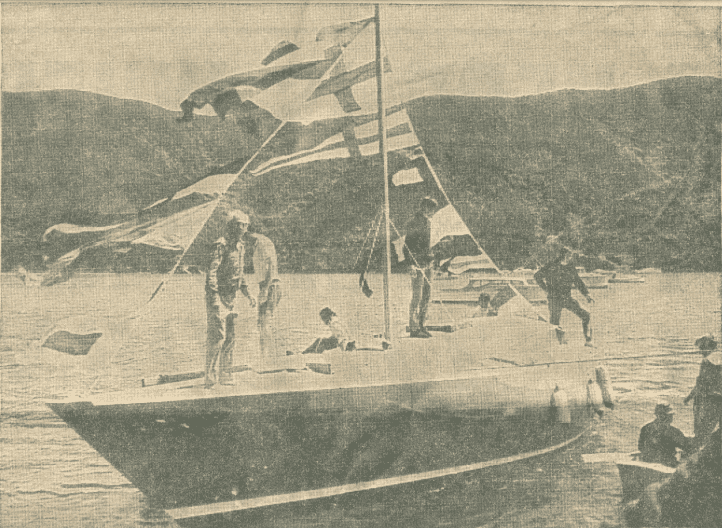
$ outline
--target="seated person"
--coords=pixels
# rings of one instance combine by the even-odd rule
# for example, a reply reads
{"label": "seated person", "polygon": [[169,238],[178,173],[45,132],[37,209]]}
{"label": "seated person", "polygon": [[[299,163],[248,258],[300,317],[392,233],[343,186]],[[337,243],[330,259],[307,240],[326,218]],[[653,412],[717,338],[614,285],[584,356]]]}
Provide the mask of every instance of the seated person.
{"label": "seated person", "polygon": [[487,293],[481,293],[478,299],[477,304],[474,308],[470,315],[471,318],[482,317],[486,316],[489,309],[489,305],[491,298]]}
{"label": "seated person", "polygon": [[[339,317],[330,308],[326,307],[319,314],[322,320],[329,328],[332,334],[330,337],[318,338],[301,354],[315,353],[320,354],[327,350],[339,348],[345,351],[352,351],[356,349],[355,341],[350,341],[348,337],[348,332],[345,326]],[[286,355],[293,355],[293,352],[288,351]]]}
{"label": "seated person", "polygon": [[494,296],[490,301],[490,303],[487,315],[490,316],[494,316],[498,315],[498,310],[517,295],[512,288],[507,284],[496,292]]}
{"label": "seated person", "polygon": [[669,404],[660,403],[655,406],[655,420],[642,427],[639,438],[638,446],[643,462],[662,464],[671,467],[676,467],[678,463],[675,452],[678,448],[688,453],[692,450],[692,439],[688,438],[677,428],[671,425],[674,417],[674,412]]}

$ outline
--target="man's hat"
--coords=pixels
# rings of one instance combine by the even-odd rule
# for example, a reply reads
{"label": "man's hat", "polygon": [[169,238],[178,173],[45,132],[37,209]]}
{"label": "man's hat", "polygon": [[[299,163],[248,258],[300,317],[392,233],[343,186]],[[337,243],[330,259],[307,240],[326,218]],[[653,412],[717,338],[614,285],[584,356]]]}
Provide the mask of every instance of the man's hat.
{"label": "man's hat", "polygon": [[717,343],[712,335],[707,335],[700,338],[695,341],[695,346],[704,351],[715,350]]}
{"label": "man's hat", "polygon": [[321,319],[325,322],[329,321],[333,316],[336,316],[336,313],[331,310],[330,308],[326,307],[325,308],[321,310],[319,316],[320,314]]}
{"label": "man's hat", "polygon": [[437,208],[438,206],[438,202],[433,198],[429,196],[425,196],[421,201],[421,207]]}
{"label": "man's hat", "polygon": [[674,412],[670,404],[664,403],[658,403],[655,407],[654,414],[659,417],[673,416]]}
{"label": "man's hat", "polygon": [[247,214],[239,210],[229,212],[228,217],[228,223],[234,222],[239,224],[243,223],[244,224],[250,224],[250,220]]}

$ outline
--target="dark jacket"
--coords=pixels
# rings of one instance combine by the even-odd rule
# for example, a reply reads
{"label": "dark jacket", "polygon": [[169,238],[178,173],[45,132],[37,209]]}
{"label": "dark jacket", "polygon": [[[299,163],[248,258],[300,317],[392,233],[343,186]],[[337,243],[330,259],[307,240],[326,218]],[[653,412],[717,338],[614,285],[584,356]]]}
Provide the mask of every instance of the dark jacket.
{"label": "dark jacket", "polygon": [[534,277],[538,285],[547,293],[549,297],[567,297],[571,295],[571,288],[577,288],[584,296],[588,296],[588,289],[578,274],[576,269],[571,263],[565,265],[557,260],[546,265],[537,271]]}
{"label": "dark jacket", "polygon": [[719,353],[714,353],[714,358],[711,353],[707,358],[703,359],[700,366],[699,374],[697,378],[695,387],[696,391],[696,396],[704,397],[708,397],[722,401],[722,366],[711,360],[719,358]]}
{"label": "dark jacket", "polygon": [[424,216],[420,211],[406,224],[406,236],[405,243],[410,265],[417,265],[421,267],[427,267],[433,260],[434,256],[430,248],[431,230],[431,221]]}
{"label": "dark jacket", "polygon": [[211,293],[218,294],[221,298],[233,300],[237,290],[246,285],[244,274],[244,254],[245,246],[240,240],[237,245],[232,246],[227,242],[225,238],[220,238],[215,242],[211,260],[209,264],[206,280],[206,289],[207,293]]}
{"label": "dark jacket", "polygon": [[687,438],[679,429],[669,424],[663,424],[655,420],[642,427],[638,442],[638,448],[642,455],[642,461],[650,463],[658,463],[666,465],[670,467],[676,467],[677,463],[676,456],[676,449],[678,448],[684,451],[689,451],[691,448],[691,439]]}

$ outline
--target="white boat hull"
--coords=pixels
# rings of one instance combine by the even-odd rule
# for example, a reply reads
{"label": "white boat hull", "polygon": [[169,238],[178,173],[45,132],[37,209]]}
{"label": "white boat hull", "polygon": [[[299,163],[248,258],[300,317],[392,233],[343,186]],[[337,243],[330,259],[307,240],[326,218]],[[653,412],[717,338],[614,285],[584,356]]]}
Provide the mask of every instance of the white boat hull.
{"label": "white boat hull", "polygon": [[432,297],[434,302],[476,304],[481,294],[486,293],[491,298],[508,285],[512,286],[524,297],[533,304],[543,304],[547,302],[546,294],[531,278],[523,276],[516,277],[511,274],[507,275],[472,274],[441,276],[435,278],[432,290]]}
{"label": "white boat hull", "polygon": [[[292,356],[289,363],[262,374],[257,369],[235,374],[235,385],[204,389],[199,379],[84,398],[47,402],[50,407],[116,468],[160,507],[175,513],[182,525],[194,525],[199,517],[232,512],[287,501],[361,491],[478,470],[554,450],[569,443],[589,427],[594,415],[587,385],[595,379],[595,362],[576,362],[577,357],[589,358],[589,349],[557,346],[551,326],[532,321],[513,322],[525,332],[511,337],[500,320],[482,320],[478,326],[424,340],[400,339],[390,351],[330,352],[318,357]],[[565,392],[567,405],[562,421],[551,403],[556,386]],[[330,365],[327,375],[304,367],[309,363]]]}

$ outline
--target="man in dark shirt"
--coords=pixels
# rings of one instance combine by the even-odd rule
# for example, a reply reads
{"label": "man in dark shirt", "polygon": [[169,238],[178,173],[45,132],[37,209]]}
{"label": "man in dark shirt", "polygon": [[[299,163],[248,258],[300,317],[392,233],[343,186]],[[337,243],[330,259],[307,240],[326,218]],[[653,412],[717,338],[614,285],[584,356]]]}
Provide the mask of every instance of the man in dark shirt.
{"label": "man in dark shirt", "polygon": [[[567,309],[576,315],[581,319],[585,338],[587,346],[591,346],[592,335],[590,327],[590,314],[580,306],[578,302],[571,296],[571,288],[577,288],[585,297],[588,303],[593,302],[585,284],[579,276],[574,266],[570,261],[571,254],[568,249],[562,248],[560,256],[537,271],[534,277],[538,285],[547,293],[551,324],[558,327],[562,310]],[[559,327],[556,334],[562,343],[564,332]]]}
{"label": "man in dark shirt", "polygon": [[693,399],[694,427],[695,442],[698,449],[703,447],[717,426],[722,420],[722,352],[717,350],[717,343],[712,336],[705,336],[698,339],[695,343],[704,357],[701,363],[695,386],[683,402],[687,405]]}
{"label": "man in dark shirt", "polygon": [[205,294],[207,317],[207,349],[205,383],[207,389],[218,383],[227,384],[233,383],[230,370],[232,366],[235,331],[235,319],[237,315],[234,308],[236,294],[239,290],[249,301],[252,308],[257,304],[255,298],[249,293],[244,275],[244,247],[243,237],[249,227],[249,217],[239,210],[229,214],[225,235],[215,242],[206,278]]}
{"label": "man in dark shirt", "polygon": [[409,328],[411,337],[420,338],[432,337],[424,327],[427,310],[431,295],[432,267],[434,256],[430,248],[431,232],[431,219],[438,207],[438,203],[433,198],[425,197],[421,202],[419,210],[416,214],[406,225],[406,233],[405,244],[409,254],[410,269],[412,280],[412,296],[409,314]]}
{"label": "man in dark shirt", "polygon": [[688,438],[677,428],[671,425],[674,417],[674,412],[668,404],[660,403],[655,406],[655,420],[642,427],[638,442],[638,448],[641,453],[643,462],[663,464],[670,467],[676,467],[678,463],[676,456],[677,448],[688,453],[692,447],[692,441]]}

